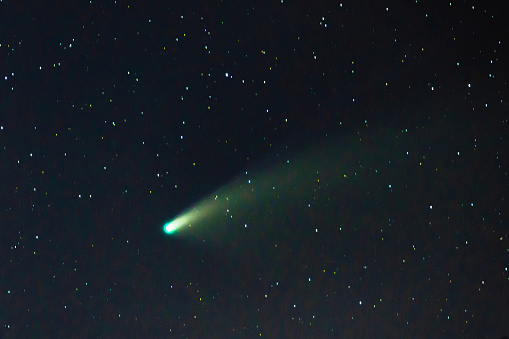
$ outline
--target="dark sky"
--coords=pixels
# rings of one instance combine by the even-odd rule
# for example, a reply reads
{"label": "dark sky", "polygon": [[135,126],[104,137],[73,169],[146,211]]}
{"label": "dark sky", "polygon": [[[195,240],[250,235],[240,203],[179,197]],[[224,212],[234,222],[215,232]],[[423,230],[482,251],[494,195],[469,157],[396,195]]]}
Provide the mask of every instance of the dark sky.
{"label": "dark sky", "polygon": [[[508,228],[509,148],[508,30],[504,10],[485,2],[461,1],[196,1],[3,1],[0,9],[0,338],[166,338],[289,337],[312,338],[499,338],[509,334],[509,232]],[[165,234],[162,226],[211,194],[232,198],[227,212],[214,203],[190,231]]]}

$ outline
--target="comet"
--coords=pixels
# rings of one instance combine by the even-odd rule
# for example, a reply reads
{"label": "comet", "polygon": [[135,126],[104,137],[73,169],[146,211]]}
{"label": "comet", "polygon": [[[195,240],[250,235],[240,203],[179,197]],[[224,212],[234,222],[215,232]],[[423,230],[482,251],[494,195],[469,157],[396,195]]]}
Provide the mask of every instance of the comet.
{"label": "comet", "polygon": [[233,237],[231,225],[242,229],[250,223],[261,224],[261,220],[267,216],[278,217],[290,211],[301,211],[309,206],[317,194],[317,190],[321,190],[321,194],[334,193],[341,187],[341,183],[352,180],[362,168],[368,168],[376,164],[379,157],[383,152],[378,151],[371,153],[363,151],[363,149],[376,149],[377,145],[370,146],[359,138],[352,141],[340,143],[336,142],[309,147],[296,153],[285,153],[285,157],[278,155],[258,167],[236,176],[233,180],[199,201],[194,205],[164,224],[162,228],[166,235],[187,234],[204,238],[208,236],[212,238],[227,236]]}

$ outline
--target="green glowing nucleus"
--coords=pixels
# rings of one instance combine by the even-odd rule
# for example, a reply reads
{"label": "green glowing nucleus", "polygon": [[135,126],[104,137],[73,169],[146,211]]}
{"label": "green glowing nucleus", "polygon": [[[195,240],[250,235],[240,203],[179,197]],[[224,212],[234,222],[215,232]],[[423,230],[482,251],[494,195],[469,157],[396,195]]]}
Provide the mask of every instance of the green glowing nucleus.
{"label": "green glowing nucleus", "polygon": [[186,213],[165,224],[164,227],[164,232],[168,234],[170,234],[174,233],[183,227],[190,222],[190,213]]}
{"label": "green glowing nucleus", "polygon": [[175,221],[171,221],[164,225],[164,230],[167,234],[171,234],[175,232],[179,227],[179,226]]}

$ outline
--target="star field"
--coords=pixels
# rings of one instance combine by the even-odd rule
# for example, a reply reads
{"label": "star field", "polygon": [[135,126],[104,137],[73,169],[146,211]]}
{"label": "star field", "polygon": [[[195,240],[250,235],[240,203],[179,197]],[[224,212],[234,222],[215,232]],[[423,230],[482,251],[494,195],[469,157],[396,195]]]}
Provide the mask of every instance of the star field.
{"label": "star field", "polygon": [[[226,338],[230,337],[377,338],[500,338],[508,335],[509,237],[507,212],[509,131],[507,26],[503,9],[492,3],[462,2],[308,2],[298,1],[174,3],[170,2],[76,1],[47,4],[0,0],[0,236],[0,338],[135,337]],[[164,234],[163,225],[195,207],[207,212],[173,235]]]}

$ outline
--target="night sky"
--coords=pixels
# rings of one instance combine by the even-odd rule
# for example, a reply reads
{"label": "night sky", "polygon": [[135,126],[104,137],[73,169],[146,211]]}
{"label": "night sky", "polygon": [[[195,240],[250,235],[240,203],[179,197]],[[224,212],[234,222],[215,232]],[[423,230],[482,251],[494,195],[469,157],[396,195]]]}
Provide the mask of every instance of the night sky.
{"label": "night sky", "polygon": [[[0,338],[166,338],[289,337],[312,338],[499,338],[509,334],[509,195],[509,62],[507,13],[490,2],[463,1],[195,1],[2,1],[0,10]],[[164,225],[189,211],[200,216],[172,234],[164,233]]]}

